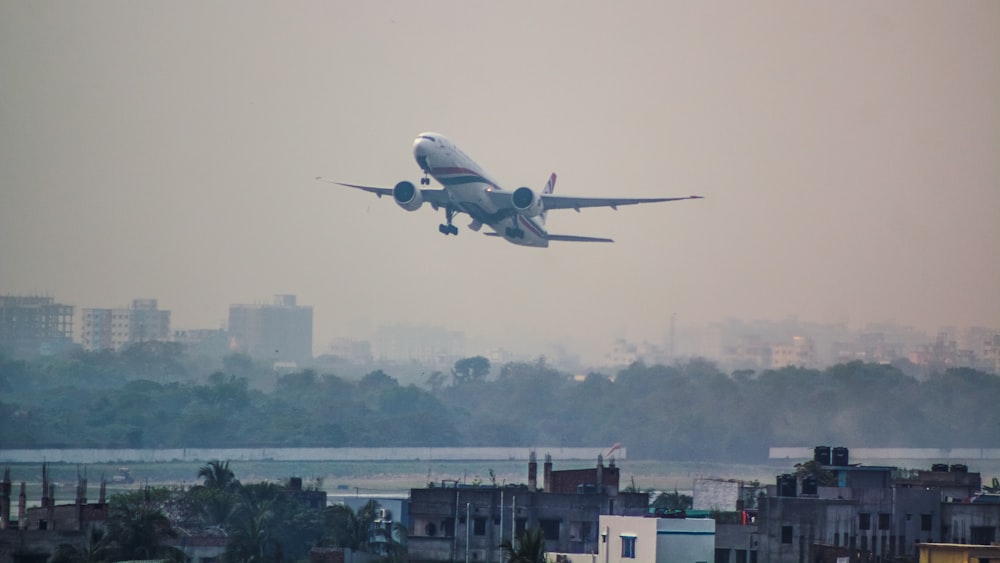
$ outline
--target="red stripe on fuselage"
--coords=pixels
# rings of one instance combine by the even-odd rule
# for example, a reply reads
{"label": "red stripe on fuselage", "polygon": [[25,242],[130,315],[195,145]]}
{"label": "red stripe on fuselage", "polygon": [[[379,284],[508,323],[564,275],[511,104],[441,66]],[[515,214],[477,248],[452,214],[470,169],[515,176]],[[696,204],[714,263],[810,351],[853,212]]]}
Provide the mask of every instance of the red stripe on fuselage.
{"label": "red stripe on fuselage", "polygon": [[540,238],[545,239],[546,235],[535,226],[533,222],[526,217],[521,214],[519,217],[522,224],[530,230],[534,234]]}
{"label": "red stripe on fuselage", "polygon": [[435,175],[441,175],[462,174],[481,175],[481,172],[461,167],[442,167],[440,168],[432,168],[431,173]]}

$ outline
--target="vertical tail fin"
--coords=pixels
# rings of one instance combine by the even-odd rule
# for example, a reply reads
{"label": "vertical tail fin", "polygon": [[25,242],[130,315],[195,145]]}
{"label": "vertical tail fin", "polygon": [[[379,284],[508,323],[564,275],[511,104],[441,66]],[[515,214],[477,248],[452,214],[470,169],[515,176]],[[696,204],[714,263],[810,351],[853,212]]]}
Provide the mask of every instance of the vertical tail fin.
{"label": "vertical tail fin", "polygon": [[[552,194],[554,190],[557,177],[556,173],[553,172],[547,182],[542,192],[543,195]],[[547,212],[543,210],[540,218],[543,225],[546,219]]]}
{"label": "vertical tail fin", "polygon": [[545,194],[550,194],[554,192],[555,185],[557,177],[556,173],[552,173],[549,179],[546,184],[544,189],[542,193]]}

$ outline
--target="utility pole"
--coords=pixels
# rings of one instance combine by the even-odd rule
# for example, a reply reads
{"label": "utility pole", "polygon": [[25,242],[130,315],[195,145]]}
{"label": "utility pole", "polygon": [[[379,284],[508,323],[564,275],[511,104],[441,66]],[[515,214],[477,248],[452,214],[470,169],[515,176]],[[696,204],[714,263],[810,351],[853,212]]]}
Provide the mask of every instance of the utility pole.
{"label": "utility pole", "polygon": [[471,502],[467,502],[466,509],[466,548],[465,563],[470,563],[470,542],[471,520]]}

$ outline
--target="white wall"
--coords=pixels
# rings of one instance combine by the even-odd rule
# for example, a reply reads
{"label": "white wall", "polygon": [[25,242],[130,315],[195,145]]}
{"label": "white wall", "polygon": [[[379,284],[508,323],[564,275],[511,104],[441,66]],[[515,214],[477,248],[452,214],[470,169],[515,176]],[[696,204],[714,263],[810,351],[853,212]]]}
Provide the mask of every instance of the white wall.
{"label": "white wall", "polygon": [[[674,519],[621,516],[600,516],[600,539],[597,563],[693,563],[714,561],[715,535],[715,521],[710,519]],[[622,557],[623,537],[636,536],[635,558]]]}

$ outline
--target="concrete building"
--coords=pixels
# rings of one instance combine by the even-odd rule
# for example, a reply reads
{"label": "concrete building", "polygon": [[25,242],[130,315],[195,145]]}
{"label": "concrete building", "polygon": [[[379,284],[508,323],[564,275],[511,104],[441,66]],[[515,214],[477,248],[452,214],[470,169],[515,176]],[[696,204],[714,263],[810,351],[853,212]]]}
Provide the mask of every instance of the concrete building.
{"label": "concrete building", "polygon": [[73,321],[74,311],[72,306],[56,303],[52,297],[26,297],[6,295],[0,295],[0,349],[17,357],[30,357],[61,352],[72,345],[73,337]]}
{"label": "concrete building", "polygon": [[170,311],[158,309],[157,299],[134,299],[128,308],[105,309],[87,308],[82,310],[81,331],[81,339],[84,349],[91,351],[113,350],[117,352],[133,344],[151,341],[167,341],[171,340],[170,323]]}
{"label": "concrete building", "polygon": [[619,491],[619,470],[612,460],[606,467],[600,458],[595,468],[554,471],[550,457],[544,462],[542,487],[538,489],[537,464],[533,453],[528,464],[528,485],[492,486],[487,485],[469,486],[453,483],[411,490],[407,544],[410,562],[452,561],[464,558],[481,563],[501,562],[500,542],[522,534],[528,528],[540,528],[545,536],[547,552],[597,554],[599,518],[603,515],[621,515],[642,516],[648,511],[648,495],[644,493],[624,493]]}
{"label": "concrete building", "polygon": [[274,362],[304,362],[312,359],[313,311],[311,306],[298,306],[294,295],[276,295],[272,303],[247,305],[243,304],[231,305],[229,311],[229,323],[230,351],[246,354],[256,359]]}
{"label": "concrete building", "polygon": [[793,336],[790,342],[771,345],[770,362],[770,369],[777,369],[794,366],[799,367],[808,367],[813,368],[818,366],[815,348],[811,338],[803,336]]}
{"label": "concrete building", "polygon": [[[768,485],[766,495],[759,498],[756,525],[747,526],[742,537],[736,536],[717,546],[717,562],[765,561],[776,563],[824,560],[830,557],[847,557],[850,562],[905,559],[914,560],[918,557],[918,544],[936,542],[990,544],[1000,537],[1000,503],[971,502],[981,487],[981,478],[961,464],[936,465],[930,470],[902,470],[892,467],[849,465],[847,448],[821,448],[816,448],[816,461],[837,486],[819,486],[816,478],[797,478],[791,475],[779,476],[775,485]],[[746,559],[734,558],[734,549],[751,545]]]}
{"label": "concrete building", "polygon": [[608,515],[600,517],[600,541],[597,562],[604,563],[706,563],[715,560],[715,520],[705,518],[701,519],[665,518]]}
{"label": "concrete building", "polygon": [[108,508],[105,485],[102,480],[98,501],[94,503],[87,501],[87,478],[78,476],[75,501],[71,504],[56,505],[54,498],[55,484],[49,481],[47,465],[42,466],[42,495],[40,505],[28,508],[25,483],[21,482],[17,505],[17,518],[12,514],[13,490],[9,468],[4,471],[3,479],[0,483],[0,561],[33,560],[46,560],[62,543],[84,549],[88,541],[90,530],[103,528],[108,518]]}

